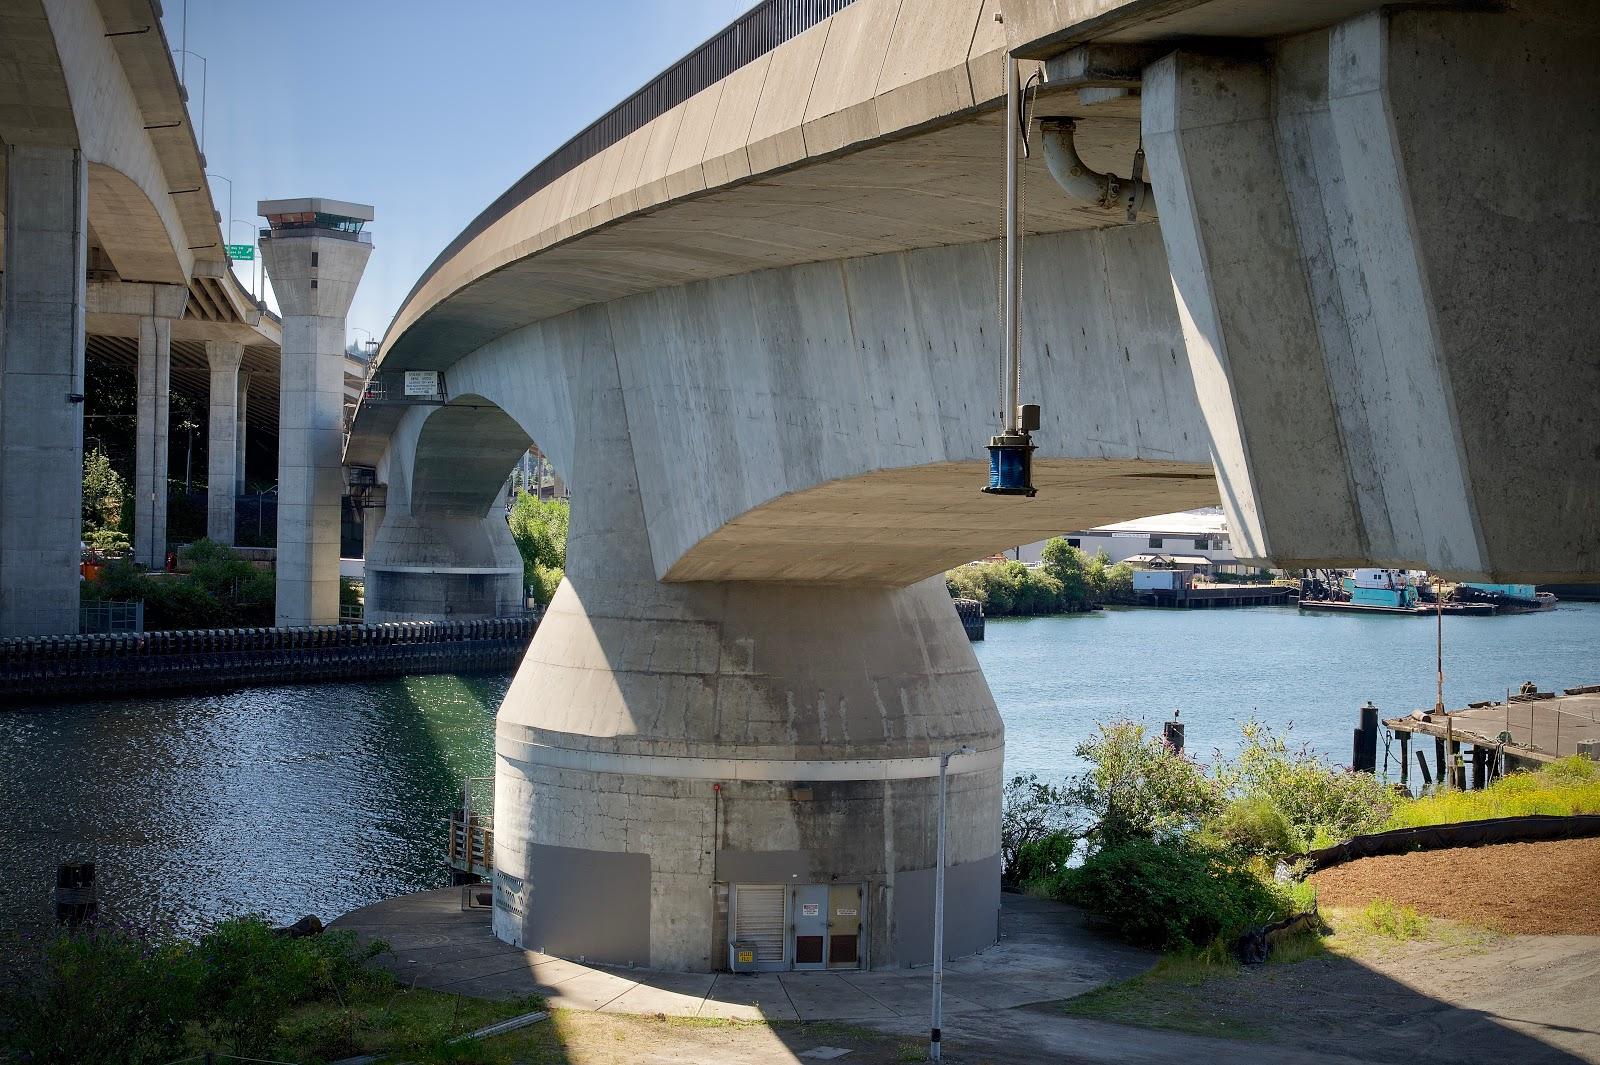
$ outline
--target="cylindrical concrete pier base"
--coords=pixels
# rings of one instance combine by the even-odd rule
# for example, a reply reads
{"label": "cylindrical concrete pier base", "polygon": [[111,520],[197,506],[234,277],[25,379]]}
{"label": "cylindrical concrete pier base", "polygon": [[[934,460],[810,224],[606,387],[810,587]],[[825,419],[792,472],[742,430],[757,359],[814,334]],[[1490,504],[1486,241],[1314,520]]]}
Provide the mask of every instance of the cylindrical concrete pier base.
{"label": "cylindrical concrete pier base", "polygon": [[999,898],[999,824],[1004,730],[941,578],[900,589],[825,588],[744,583],[675,585],[580,576],[560,588],[501,710],[497,729],[495,930],[500,937],[528,948],[595,961],[699,971],[729,967],[729,945],[763,931],[754,909],[774,923],[751,961],[759,969],[889,967],[930,962],[939,754],[969,743],[978,753],[952,759],[950,787],[948,953],[966,955],[995,942]]}

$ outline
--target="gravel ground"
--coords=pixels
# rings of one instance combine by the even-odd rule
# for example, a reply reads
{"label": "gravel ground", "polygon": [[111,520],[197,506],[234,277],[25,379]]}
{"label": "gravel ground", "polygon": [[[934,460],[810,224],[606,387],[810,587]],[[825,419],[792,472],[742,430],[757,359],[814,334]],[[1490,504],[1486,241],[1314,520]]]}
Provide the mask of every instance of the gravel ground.
{"label": "gravel ground", "polygon": [[1312,879],[1322,906],[1360,907],[1377,898],[1412,907],[1419,912],[1509,933],[1600,935],[1600,838],[1529,843],[1515,843],[1367,858],[1319,872]]}

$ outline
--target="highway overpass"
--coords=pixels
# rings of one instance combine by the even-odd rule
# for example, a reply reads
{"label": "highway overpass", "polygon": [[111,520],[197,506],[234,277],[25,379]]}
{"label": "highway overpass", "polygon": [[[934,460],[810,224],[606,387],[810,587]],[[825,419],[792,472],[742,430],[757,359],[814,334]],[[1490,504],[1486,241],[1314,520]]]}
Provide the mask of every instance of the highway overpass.
{"label": "highway overpass", "polygon": [[[515,595],[516,555],[493,503],[516,457],[533,439],[573,487],[567,573],[497,719],[495,930],[505,939],[559,954],[688,970],[726,967],[731,942],[759,937],[758,966],[893,966],[928,960],[936,776],[940,755],[966,746],[951,762],[952,954],[977,950],[994,939],[1003,727],[938,575],[946,566],[1049,534],[1222,500],[1241,555],[1291,566],[1376,562],[1488,579],[1600,578],[1599,274],[1595,268],[1600,130],[1582,117],[1600,92],[1600,17],[1580,2],[1385,8],[1365,0],[1012,0],[770,0],[577,135],[489,206],[421,277],[381,345],[378,372],[442,371],[441,396],[427,404],[371,403],[358,409],[345,456],[387,486],[387,508],[368,554],[368,608],[385,617],[492,611]],[[999,322],[1006,56],[1023,56],[1032,149],[1023,165],[1021,398],[1043,405],[1030,498],[983,495],[985,445],[1002,420]],[[808,885],[854,885],[862,903],[829,913],[845,932],[817,931]],[[1151,195],[1131,224],[1122,202],[1140,148]]]}
{"label": "highway overpass", "polygon": [[208,523],[213,536],[231,542],[245,431],[275,432],[281,330],[234,278],[199,150],[156,5],[149,0],[8,0],[0,6],[0,132],[4,222],[0,362],[0,635],[77,632],[85,359],[134,368],[138,388],[135,536],[136,560],[158,567],[166,554],[167,404],[172,389],[208,400],[211,484],[228,487],[210,495]]}

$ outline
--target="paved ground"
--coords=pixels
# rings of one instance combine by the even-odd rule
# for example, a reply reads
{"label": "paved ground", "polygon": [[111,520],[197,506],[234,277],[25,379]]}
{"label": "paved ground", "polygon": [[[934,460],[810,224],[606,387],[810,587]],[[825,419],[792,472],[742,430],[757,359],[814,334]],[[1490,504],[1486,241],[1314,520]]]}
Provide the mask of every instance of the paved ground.
{"label": "paved ground", "polygon": [[[688,974],[587,966],[510,946],[493,938],[487,909],[462,910],[460,889],[449,888],[400,897],[357,910],[333,922],[334,926],[386,941],[393,952],[381,962],[409,984],[484,998],[514,998],[535,993],[546,997],[553,1008],[667,1016],[780,1020],[892,1021],[904,1017],[926,1025],[931,989],[929,968],[875,972],[846,971],[767,974]],[[1147,970],[1155,956],[1109,942],[1085,930],[1078,912],[1054,902],[1003,895],[1001,942],[981,954],[946,966],[944,1007],[948,1018],[1064,999]]]}
{"label": "paved ground", "polygon": [[[1356,1065],[1576,1065],[1600,1060],[1600,938],[1508,935],[1445,925],[1427,941],[1402,943],[1334,936],[1330,953],[1309,960],[1226,972],[1195,981],[1164,979],[1106,993],[1125,996],[1121,1007],[1085,1016],[1069,1015],[1067,999],[1147,971],[1154,957],[1110,943],[1085,930],[1076,911],[1059,904],[1007,895],[1003,905],[1001,942],[982,955],[951,964],[946,987],[945,1059],[955,1065],[1014,1065],[1133,1062],[1145,1065],[1190,1065],[1195,1062]],[[849,1051],[840,1060],[875,1065],[913,1059],[926,1038],[930,972],[926,968],[879,973],[675,974],[593,968],[509,947],[492,938],[486,910],[462,912],[458,889],[404,897],[354,912],[333,924],[392,944],[386,965],[418,986],[482,997],[545,996],[556,1012],[547,1031],[550,1058],[585,1065],[729,1065],[811,1061],[818,1051]],[[685,1018],[751,1019],[779,1023],[713,1028]]]}

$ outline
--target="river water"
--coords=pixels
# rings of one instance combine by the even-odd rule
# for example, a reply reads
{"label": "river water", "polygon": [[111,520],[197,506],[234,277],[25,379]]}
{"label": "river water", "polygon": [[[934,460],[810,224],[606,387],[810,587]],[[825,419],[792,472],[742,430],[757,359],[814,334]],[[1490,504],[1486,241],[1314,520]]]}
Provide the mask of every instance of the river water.
{"label": "river water", "polygon": [[[47,706],[0,713],[0,930],[38,931],[48,919],[55,866],[65,860],[95,860],[103,909],[130,924],[192,930],[227,916],[255,912],[280,921],[313,912],[327,918],[391,895],[443,885],[443,825],[464,779],[491,772],[493,715],[509,676],[434,676],[375,682],[258,689],[223,694]],[[1198,611],[1116,609],[1078,617],[991,620],[978,653],[1007,725],[1007,770],[1058,779],[1080,767],[1072,750],[1100,722],[1126,717],[1157,724],[1181,708],[1190,751],[1207,761],[1214,749],[1232,750],[1242,722],[1254,716],[1346,763],[1358,705],[1370,698],[1389,716],[1434,702],[1434,623],[1428,618],[1301,615],[1291,607]],[[1564,604],[1540,615],[1445,620],[1447,705],[1494,698],[1530,679],[1543,689],[1600,683],[1600,604]]]}

